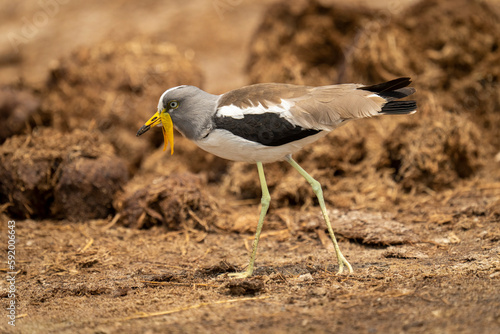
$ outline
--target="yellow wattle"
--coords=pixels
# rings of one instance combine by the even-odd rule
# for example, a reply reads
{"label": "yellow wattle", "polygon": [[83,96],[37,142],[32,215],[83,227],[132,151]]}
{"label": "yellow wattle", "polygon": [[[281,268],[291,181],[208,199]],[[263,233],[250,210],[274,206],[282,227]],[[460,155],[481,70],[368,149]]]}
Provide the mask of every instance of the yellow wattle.
{"label": "yellow wattle", "polygon": [[173,155],[174,151],[174,144],[173,127],[173,123],[171,119],[170,114],[163,112],[160,117],[161,119],[162,127],[162,131],[164,138],[164,149],[162,150],[166,151],[167,145],[170,141],[171,155]]}

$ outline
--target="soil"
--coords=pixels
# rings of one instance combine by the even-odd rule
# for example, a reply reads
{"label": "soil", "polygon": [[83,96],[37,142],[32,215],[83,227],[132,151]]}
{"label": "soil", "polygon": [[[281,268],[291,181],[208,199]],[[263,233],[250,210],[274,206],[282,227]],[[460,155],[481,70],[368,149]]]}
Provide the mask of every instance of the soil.
{"label": "soil", "polygon": [[[1,332],[38,333],[304,333],[500,333],[500,101],[500,31],[497,1],[432,0],[371,3],[361,0],[347,7],[335,1],[195,1],[171,4],[153,0],[137,3],[116,0],[81,2],[29,1],[0,4],[1,34],[18,33],[17,47],[7,40],[0,42],[0,145],[0,239],[7,249],[8,221],[15,221],[16,249],[15,260],[16,328],[6,322],[12,284],[6,280],[0,280]],[[338,274],[337,260],[314,194],[308,183],[285,162],[264,165],[272,200],[259,245],[255,274],[249,279],[233,279],[227,275],[245,269],[255,232],[261,193],[256,168],[250,164],[229,162],[204,152],[175,132],[175,153],[164,152],[161,133],[157,128],[136,139],[135,132],[154,112],[159,95],[172,85],[193,84],[216,94],[248,83],[276,81],[315,85],[352,81],[372,84],[399,76],[412,76],[419,112],[410,116],[378,118],[352,122],[298,153],[294,159],[322,184],[328,212],[343,252],[355,272]],[[12,270],[5,265],[0,269],[5,275]]]}

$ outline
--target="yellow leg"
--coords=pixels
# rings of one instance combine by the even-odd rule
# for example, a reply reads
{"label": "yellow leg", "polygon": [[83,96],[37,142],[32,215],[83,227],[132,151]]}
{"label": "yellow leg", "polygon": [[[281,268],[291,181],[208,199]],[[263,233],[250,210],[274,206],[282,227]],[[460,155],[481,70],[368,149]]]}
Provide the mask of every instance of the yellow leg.
{"label": "yellow leg", "polygon": [[339,265],[339,269],[338,274],[343,272],[344,265],[348,267],[349,272],[353,272],[352,267],[342,254],[339,247],[331,225],[329,218],[327,214],[321,186],[319,182],[313,178],[289,156],[287,160],[308,182],[311,186],[318,199],[323,216],[327,226],[328,231],[333,243],[337,257]]}
{"label": "yellow leg", "polygon": [[262,190],[261,206],[261,210],[256,232],[252,248],[252,252],[250,258],[249,264],[246,271],[238,273],[230,273],[229,276],[237,278],[245,278],[249,277],[253,274],[254,268],[254,264],[256,256],[258,244],[263,225],[264,219],[268,210],[271,198],[268,189],[263,169],[263,166],[261,162],[257,162],[258,172]]}

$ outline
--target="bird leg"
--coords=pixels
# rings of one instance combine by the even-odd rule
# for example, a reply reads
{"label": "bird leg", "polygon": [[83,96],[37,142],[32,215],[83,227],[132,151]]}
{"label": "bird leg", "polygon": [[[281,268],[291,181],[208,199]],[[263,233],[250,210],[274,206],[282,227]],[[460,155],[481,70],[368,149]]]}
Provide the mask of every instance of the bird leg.
{"label": "bird leg", "polygon": [[339,265],[339,269],[338,274],[343,272],[344,265],[348,267],[349,272],[353,272],[352,267],[346,259],[341,252],[339,247],[335,236],[327,213],[321,185],[319,182],[312,177],[288,155],[287,161],[305,178],[311,186],[318,199],[323,216],[326,223],[329,234],[332,240],[337,257]]}
{"label": "bird leg", "polygon": [[257,162],[257,167],[262,190],[261,206],[261,210],[256,232],[255,237],[253,242],[252,251],[250,258],[249,264],[246,271],[238,273],[231,273],[227,275],[237,278],[245,278],[249,277],[253,274],[254,268],[254,264],[256,256],[258,244],[263,225],[264,219],[268,210],[271,198],[268,189],[264,173],[263,166],[261,162]]}

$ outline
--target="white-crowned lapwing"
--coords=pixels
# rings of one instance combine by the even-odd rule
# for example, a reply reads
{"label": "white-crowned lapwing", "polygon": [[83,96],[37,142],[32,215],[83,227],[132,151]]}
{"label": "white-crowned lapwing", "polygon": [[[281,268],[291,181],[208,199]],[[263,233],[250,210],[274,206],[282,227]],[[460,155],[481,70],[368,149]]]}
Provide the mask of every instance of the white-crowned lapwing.
{"label": "white-crowned lapwing", "polygon": [[259,238],[270,201],[270,197],[263,170],[263,163],[285,160],[293,166],[310,184],[318,199],[339,263],[339,274],[343,271],[344,264],[352,273],[352,267],[340,251],[327,213],[320,183],[314,179],[292,159],[292,154],[323,137],[333,130],[351,120],[380,115],[398,115],[415,113],[417,105],[415,101],[397,101],[414,93],[416,89],[409,87],[410,78],[400,78],[387,82],[370,86],[359,84],[343,84],[315,87],[273,83],[251,85],[231,91],[221,95],[213,95],[193,86],[180,86],[168,89],[160,98],[156,114],[141,127],[137,133],[139,137],[153,126],[161,124],[165,141],[164,151],[169,141],[173,155],[173,127],[204,150],[223,158],[230,160],[256,163],[262,189],[262,207],[248,267],[244,272],[230,275],[240,278],[249,277],[253,272]]}

